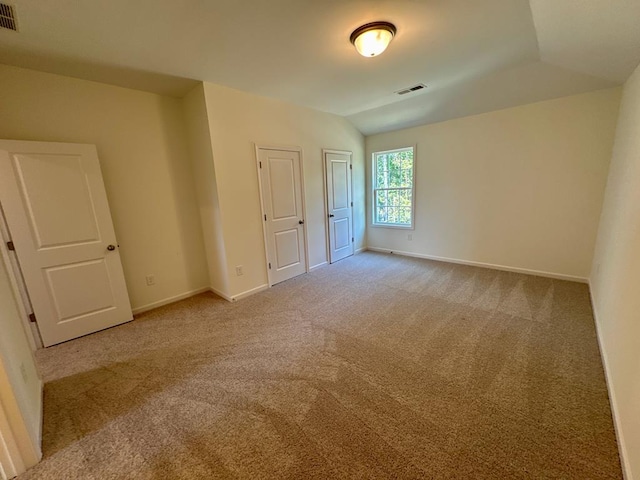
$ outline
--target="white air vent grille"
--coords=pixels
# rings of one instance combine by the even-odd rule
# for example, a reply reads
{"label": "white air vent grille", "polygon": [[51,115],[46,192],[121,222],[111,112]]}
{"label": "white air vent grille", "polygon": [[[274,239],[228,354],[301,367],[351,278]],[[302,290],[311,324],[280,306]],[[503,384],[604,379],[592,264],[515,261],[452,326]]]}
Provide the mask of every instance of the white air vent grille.
{"label": "white air vent grille", "polygon": [[13,6],[4,3],[0,3],[0,28],[16,31],[18,30],[17,25],[15,14],[15,10]]}
{"label": "white air vent grille", "polygon": [[425,89],[427,88],[426,85],[422,84],[419,84],[394,92],[399,95],[404,95]]}

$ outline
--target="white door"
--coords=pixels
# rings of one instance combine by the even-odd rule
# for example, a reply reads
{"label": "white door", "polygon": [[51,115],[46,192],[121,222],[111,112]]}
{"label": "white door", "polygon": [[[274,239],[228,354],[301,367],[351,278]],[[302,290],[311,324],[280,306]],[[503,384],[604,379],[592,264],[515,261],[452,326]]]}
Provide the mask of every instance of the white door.
{"label": "white door", "polygon": [[95,146],[75,144],[11,141],[0,140],[0,202],[4,211],[44,345],[48,346],[129,321],[132,315],[116,240]]}
{"label": "white door", "polygon": [[351,152],[325,151],[324,154],[326,177],[327,208],[328,214],[329,256],[329,262],[333,263],[348,256],[353,255],[353,243],[352,206],[351,177]]}
{"label": "white door", "polygon": [[281,282],[306,272],[307,264],[305,249],[305,239],[302,173],[301,155],[299,151],[278,150],[259,147],[258,152],[258,161],[264,218],[269,281],[271,285]]}

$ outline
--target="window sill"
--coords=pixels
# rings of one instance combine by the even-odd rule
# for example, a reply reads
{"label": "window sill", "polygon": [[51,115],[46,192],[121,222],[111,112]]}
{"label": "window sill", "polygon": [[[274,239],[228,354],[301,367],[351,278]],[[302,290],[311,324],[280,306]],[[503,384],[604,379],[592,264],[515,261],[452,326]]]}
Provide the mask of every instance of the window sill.
{"label": "window sill", "polygon": [[391,229],[410,230],[414,230],[414,226],[413,225],[409,225],[405,226],[406,225],[380,224],[370,224],[369,226],[373,228],[382,228]]}

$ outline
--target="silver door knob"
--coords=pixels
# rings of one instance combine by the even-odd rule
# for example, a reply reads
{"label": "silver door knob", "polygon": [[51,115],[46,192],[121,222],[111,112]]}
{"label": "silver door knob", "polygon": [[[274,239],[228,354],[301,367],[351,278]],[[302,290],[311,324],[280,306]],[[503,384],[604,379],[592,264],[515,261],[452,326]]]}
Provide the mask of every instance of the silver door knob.
{"label": "silver door knob", "polygon": [[110,251],[114,251],[116,249],[115,245],[114,245],[111,244],[107,246],[107,250]]}

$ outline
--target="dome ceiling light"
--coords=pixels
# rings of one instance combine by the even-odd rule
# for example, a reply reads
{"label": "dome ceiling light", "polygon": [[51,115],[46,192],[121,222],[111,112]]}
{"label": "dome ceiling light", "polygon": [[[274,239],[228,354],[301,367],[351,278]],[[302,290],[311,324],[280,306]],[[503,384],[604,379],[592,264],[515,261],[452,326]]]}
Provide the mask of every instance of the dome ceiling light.
{"label": "dome ceiling light", "polygon": [[396,27],[392,24],[388,22],[380,21],[366,24],[354,30],[350,37],[351,42],[362,56],[369,57],[373,57],[378,55],[385,51],[391,41],[396,33]]}

